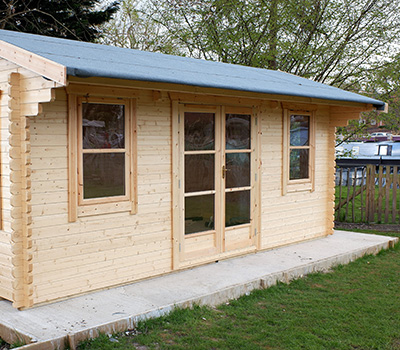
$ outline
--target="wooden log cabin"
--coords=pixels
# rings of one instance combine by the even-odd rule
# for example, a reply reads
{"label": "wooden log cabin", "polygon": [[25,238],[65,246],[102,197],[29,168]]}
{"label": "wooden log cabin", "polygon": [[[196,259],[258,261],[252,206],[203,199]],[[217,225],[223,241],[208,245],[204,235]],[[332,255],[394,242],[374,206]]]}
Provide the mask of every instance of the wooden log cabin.
{"label": "wooden log cabin", "polygon": [[11,301],[14,307],[23,308],[224,259],[332,234],[334,207],[335,127],[357,118],[362,111],[386,109],[383,102],[281,72],[113,47],[1,30],[0,35],[1,143],[0,297]]}

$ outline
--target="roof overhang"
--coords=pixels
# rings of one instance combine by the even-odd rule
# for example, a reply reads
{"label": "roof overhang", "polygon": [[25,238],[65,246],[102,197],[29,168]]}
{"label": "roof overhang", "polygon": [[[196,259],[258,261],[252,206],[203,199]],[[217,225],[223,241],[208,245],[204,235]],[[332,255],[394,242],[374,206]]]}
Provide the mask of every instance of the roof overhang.
{"label": "roof overhang", "polygon": [[14,63],[34,72],[58,83],[64,86],[67,84],[67,71],[66,67],[60,64],[11,44],[4,41],[0,39],[0,56]]}

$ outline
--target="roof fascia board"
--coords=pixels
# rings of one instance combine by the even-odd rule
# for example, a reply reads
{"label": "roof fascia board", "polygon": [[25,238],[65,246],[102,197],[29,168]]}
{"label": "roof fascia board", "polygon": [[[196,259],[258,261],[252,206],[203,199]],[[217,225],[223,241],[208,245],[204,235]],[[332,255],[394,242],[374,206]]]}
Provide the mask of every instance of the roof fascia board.
{"label": "roof fascia board", "polygon": [[64,86],[66,85],[67,81],[66,67],[60,64],[23,49],[2,40],[0,40],[0,56],[12,62],[38,74],[39,74]]}
{"label": "roof fascia board", "polygon": [[308,104],[312,104],[347,107],[359,107],[364,111],[368,111],[376,109],[370,104],[345,101],[319,99],[288,95],[267,94],[251,92],[247,91],[200,87],[196,86],[146,81],[129,80],[108,78],[92,77],[84,78],[72,76],[68,76],[68,82],[80,83],[90,85],[103,85],[115,87],[128,87],[141,89],[167,91],[168,92],[177,92],[209,95],[234,97],[238,98],[242,97],[260,100],[264,100],[286,102],[295,102]]}

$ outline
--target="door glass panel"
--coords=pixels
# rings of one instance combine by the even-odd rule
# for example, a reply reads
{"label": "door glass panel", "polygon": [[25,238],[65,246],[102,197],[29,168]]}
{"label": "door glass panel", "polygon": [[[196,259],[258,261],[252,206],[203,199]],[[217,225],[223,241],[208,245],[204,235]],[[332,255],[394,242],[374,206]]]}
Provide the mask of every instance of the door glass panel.
{"label": "door glass panel", "polygon": [[250,149],[250,115],[230,114],[226,114],[226,149]]}
{"label": "door glass panel", "polygon": [[225,226],[228,227],[236,225],[245,224],[250,222],[250,192],[248,189],[247,191],[227,192],[225,196],[226,201],[225,206],[226,207],[225,214]]}
{"label": "door glass panel", "polygon": [[209,195],[198,196],[188,197],[185,198],[185,235],[205,231],[214,230],[214,194]]}
{"label": "door glass panel", "polygon": [[239,187],[250,186],[250,153],[230,153],[226,155],[226,188],[232,188]]}
{"label": "door glass panel", "polygon": [[107,197],[125,195],[125,154],[121,153],[90,153],[88,154],[83,154],[83,182],[84,186],[83,191],[83,198],[85,199]]}
{"label": "door glass panel", "polygon": [[215,145],[215,113],[203,113],[185,112],[185,120],[184,124],[185,136],[185,151],[202,150],[214,150]]}
{"label": "door glass panel", "polygon": [[124,132],[125,126],[124,109],[125,105],[111,104],[87,103],[82,103],[82,131],[83,135],[82,142],[84,149],[124,148]]}
{"label": "door glass panel", "polygon": [[195,155],[185,155],[185,193],[192,192],[200,191],[213,190],[214,188],[215,176],[215,154],[197,154]]}

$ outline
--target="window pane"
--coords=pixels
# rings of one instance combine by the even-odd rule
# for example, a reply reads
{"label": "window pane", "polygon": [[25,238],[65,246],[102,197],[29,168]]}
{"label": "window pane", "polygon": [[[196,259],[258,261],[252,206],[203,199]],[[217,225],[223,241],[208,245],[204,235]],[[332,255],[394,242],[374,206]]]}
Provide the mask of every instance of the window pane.
{"label": "window pane", "polygon": [[124,138],[125,116],[124,105],[112,104],[84,103],[82,105],[82,132],[83,138],[82,143],[84,149],[122,148],[124,148]]}
{"label": "window pane", "polygon": [[214,229],[214,194],[211,195],[197,196],[185,198],[185,234],[188,234],[206,231]]}
{"label": "window pane", "polygon": [[250,149],[250,125],[251,115],[230,114],[226,114],[226,149]]}
{"label": "window pane", "polygon": [[295,149],[290,151],[290,180],[297,179],[305,179],[309,178],[309,149]]}
{"label": "window pane", "polygon": [[232,188],[239,187],[250,186],[250,153],[230,153],[226,155],[226,188]]}
{"label": "window pane", "polygon": [[250,191],[240,191],[236,192],[227,192],[226,195],[225,225],[226,227],[248,223],[250,222]]}
{"label": "window pane", "polygon": [[309,145],[309,116],[295,115],[290,115],[290,146],[305,146]]}
{"label": "window pane", "polygon": [[94,154],[83,154],[83,199],[108,197],[125,195],[125,154],[121,153]]}
{"label": "window pane", "polygon": [[202,154],[198,155],[185,155],[185,192],[194,192],[199,191],[214,190],[214,186],[215,174],[214,169],[215,167],[214,154]]}
{"label": "window pane", "polygon": [[215,128],[214,124],[215,114],[213,113],[199,113],[185,112],[185,122],[184,126],[185,130],[185,151],[200,150],[214,150]]}

